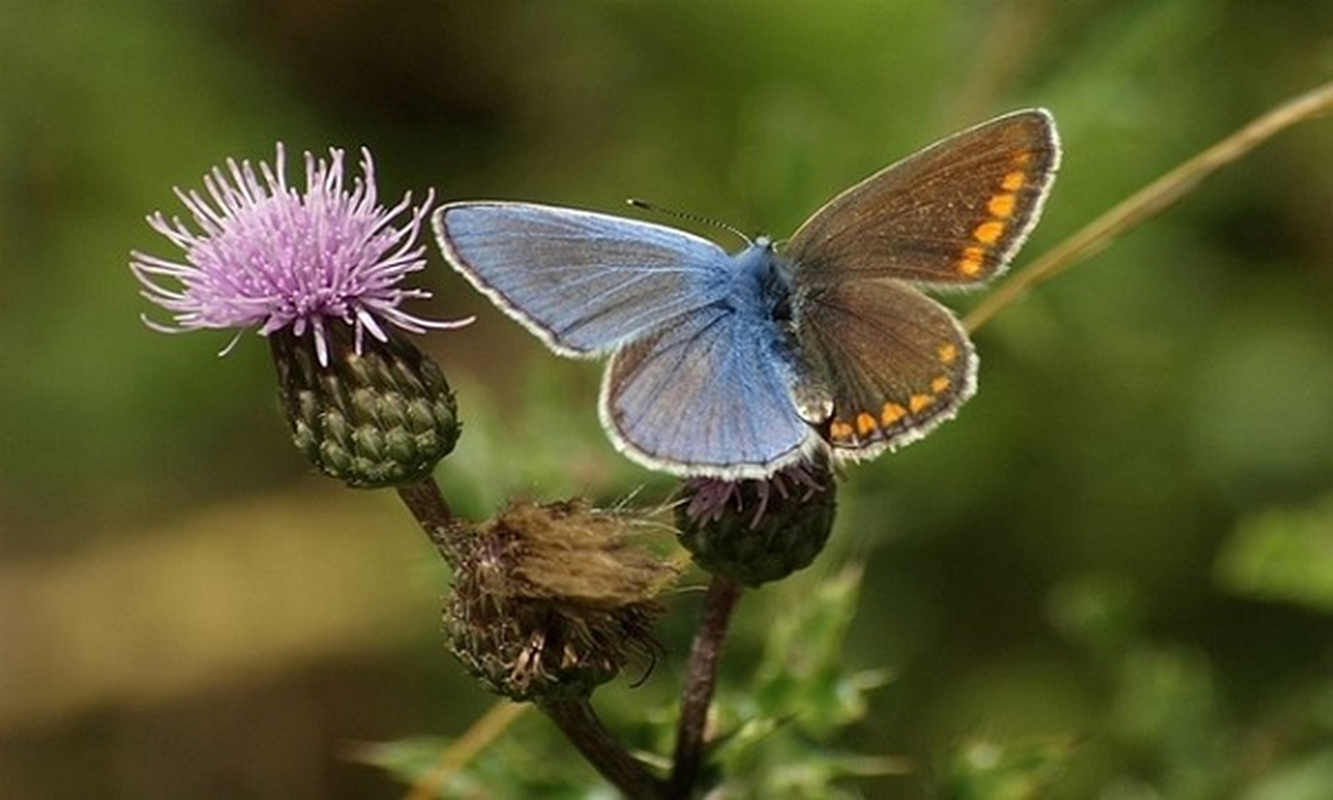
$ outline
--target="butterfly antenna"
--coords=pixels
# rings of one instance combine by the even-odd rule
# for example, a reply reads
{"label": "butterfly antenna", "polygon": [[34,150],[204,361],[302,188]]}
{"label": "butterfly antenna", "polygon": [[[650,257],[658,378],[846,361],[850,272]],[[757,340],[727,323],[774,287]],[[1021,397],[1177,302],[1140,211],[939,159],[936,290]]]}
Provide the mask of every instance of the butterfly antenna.
{"label": "butterfly antenna", "polygon": [[713,226],[729,232],[741,239],[749,245],[753,245],[754,241],[744,233],[732,225],[710,217],[663,207],[641,199],[631,198],[626,201],[628,205],[680,219]]}

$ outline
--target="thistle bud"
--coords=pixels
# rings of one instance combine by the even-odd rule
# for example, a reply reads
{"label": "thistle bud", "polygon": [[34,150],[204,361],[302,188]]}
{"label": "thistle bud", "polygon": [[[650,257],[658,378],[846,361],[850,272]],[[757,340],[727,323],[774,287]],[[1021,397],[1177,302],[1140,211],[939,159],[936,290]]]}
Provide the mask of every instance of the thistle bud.
{"label": "thistle bud", "polygon": [[835,514],[835,480],[826,463],[805,462],[780,471],[765,479],[730,481],[708,478],[687,479],[676,515],[680,541],[702,569],[752,587],[783,578],[811,564],[824,547],[830,534]]}
{"label": "thistle bud", "polygon": [[455,445],[460,431],[454,395],[438,366],[399,333],[388,330],[386,340],[367,339],[357,351],[346,326],[331,326],[328,332],[328,363],[322,365],[312,339],[279,331],[269,336],[278,371],[284,412],[296,446],[323,473],[360,489],[408,484],[424,478]]}

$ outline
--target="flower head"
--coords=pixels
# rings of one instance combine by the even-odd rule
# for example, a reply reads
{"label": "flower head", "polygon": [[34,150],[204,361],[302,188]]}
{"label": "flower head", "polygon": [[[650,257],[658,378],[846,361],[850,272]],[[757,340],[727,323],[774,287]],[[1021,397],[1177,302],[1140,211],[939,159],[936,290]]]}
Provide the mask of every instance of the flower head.
{"label": "flower head", "polygon": [[470,672],[494,691],[516,700],[588,696],[595,687],[615,677],[632,658],[654,656],[658,647],[651,635],[652,624],[664,610],[656,599],[679,578],[678,566],[636,546],[634,532],[644,521],[631,512],[597,510],[581,499],[553,503],[515,502],[491,520],[456,538],[456,550],[445,553],[455,572],[445,611],[452,650]]}
{"label": "flower head", "polygon": [[823,458],[794,464],[765,479],[726,480],[696,477],[683,482],[676,518],[680,543],[691,553],[697,565],[716,575],[724,576],[748,586],[758,586],[785,577],[810,565],[822,550],[831,532],[835,514],[836,479]]}
{"label": "flower head", "polygon": [[[440,322],[415,317],[399,308],[405,299],[430,297],[425,290],[400,288],[402,278],[425,267],[425,246],[416,241],[434,195],[412,208],[410,194],[389,210],[378,205],[372,157],[362,148],[361,177],[352,179],[350,192],[344,188],[344,152],[331,148],[329,162],[305,153],[306,185],[304,193],[286,184],[284,145],[277,144],[275,168],[227,159],[226,170],[216,167],[203,179],[206,193],[175,191],[200,229],[197,233],[175,216],[169,221],[159,212],[148,217],[149,225],[185,251],[185,263],[132,252],[130,267],[143,286],[142,295],[175,315],[173,325],[144,320],[151,328],[168,333],[210,328],[257,329],[264,337],[286,328],[297,337],[312,335],[320,364],[328,364],[331,324],[342,323],[353,327],[356,352],[360,352],[365,332],[381,342],[388,340],[382,322],[418,334],[430,328],[456,327],[472,321]],[[410,215],[405,225],[394,225],[404,211]]]}

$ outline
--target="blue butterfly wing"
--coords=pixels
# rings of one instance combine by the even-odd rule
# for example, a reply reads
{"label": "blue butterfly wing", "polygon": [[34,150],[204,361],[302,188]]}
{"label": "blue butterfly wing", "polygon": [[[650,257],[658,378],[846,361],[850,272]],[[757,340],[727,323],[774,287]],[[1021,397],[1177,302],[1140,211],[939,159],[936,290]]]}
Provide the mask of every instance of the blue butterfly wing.
{"label": "blue butterfly wing", "polygon": [[718,302],[619,350],[609,364],[602,388],[600,412],[604,426],[620,451],[651,468],[679,475],[708,476],[730,479],[765,477],[821,445],[817,434],[796,412],[792,397],[795,374],[789,347],[782,341],[779,329],[771,321]]}
{"label": "blue butterfly wing", "polygon": [[587,356],[607,353],[646,335],[667,322],[716,301],[726,293],[729,256],[713,242],[671,228],[598,213],[524,203],[498,201],[454,203],[437,209],[432,219],[441,249],[448,262],[504,311],[522,323],[557,353],[568,356]]}

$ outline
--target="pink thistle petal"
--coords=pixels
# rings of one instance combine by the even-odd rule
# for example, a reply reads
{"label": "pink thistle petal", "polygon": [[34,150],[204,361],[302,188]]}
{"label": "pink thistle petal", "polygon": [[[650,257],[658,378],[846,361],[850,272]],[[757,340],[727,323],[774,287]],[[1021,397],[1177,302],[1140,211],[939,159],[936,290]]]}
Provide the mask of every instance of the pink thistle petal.
{"label": "pink thistle petal", "polygon": [[[388,210],[378,203],[371,152],[361,149],[361,177],[353,177],[351,191],[345,190],[344,151],[330,148],[328,162],[305,153],[306,187],[304,193],[286,185],[284,148],[279,142],[273,166],[228,159],[224,167],[214,167],[203,179],[203,192],[174,190],[198,231],[175,216],[169,221],[160,211],[147,217],[150,226],[186,253],[183,263],[133,251],[129,267],[142,286],[141,295],[172,314],[171,323],[143,319],[151,329],[171,333],[202,329],[255,329],[265,337],[288,327],[295,336],[312,335],[321,365],[328,362],[329,325],[342,324],[353,326],[358,353],[365,334],[386,342],[385,323],[412,333],[455,328],[473,320],[437,321],[414,316],[401,308],[403,301],[431,298],[425,289],[400,287],[403,278],[426,267],[425,246],[417,242],[434,194],[414,208],[409,194]],[[234,338],[222,352],[229,352],[236,342]],[[406,212],[406,223],[397,221]]]}

